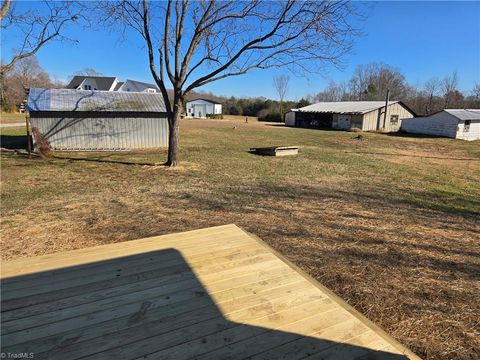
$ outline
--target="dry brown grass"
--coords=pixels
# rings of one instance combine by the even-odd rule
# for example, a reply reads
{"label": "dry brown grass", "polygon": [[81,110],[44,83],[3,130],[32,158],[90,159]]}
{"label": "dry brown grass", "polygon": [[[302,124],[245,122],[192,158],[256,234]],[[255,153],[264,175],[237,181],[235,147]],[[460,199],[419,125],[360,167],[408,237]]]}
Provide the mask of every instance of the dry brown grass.
{"label": "dry brown grass", "polygon": [[[2,259],[10,259],[223,224],[234,223],[259,236],[425,359],[477,359],[479,350],[480,238],[480,150],[478,144],[443,139],[417,138],[364,133],[365,141],[354,140],[355,133],[291,129],[272,124],[236,122],[236,131],[229,121],[188,120],[182,123],[182,166],[177,169],[85,161],[27,159],[13,154],[2,154]],[[298,157],[274,158],[251,155],[247,151],[250,147],[276,144],[302,146]],[[77,157],[84,157],[159,162],[166,156],[164,151],[114,154],[72,154]]]}
{"label": "dry brown grass", "polygon": [[0,124],[20,123],[25,124],[25,120],[26,114],[16,113],[7,113],[1,112],[0,115]]}

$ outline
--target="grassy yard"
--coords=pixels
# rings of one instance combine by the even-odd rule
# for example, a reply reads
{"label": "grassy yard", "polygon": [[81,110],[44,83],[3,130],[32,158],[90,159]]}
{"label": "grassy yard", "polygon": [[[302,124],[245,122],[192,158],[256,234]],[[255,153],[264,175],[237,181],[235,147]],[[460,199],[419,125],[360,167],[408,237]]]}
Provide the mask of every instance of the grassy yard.
{"label": "grassy yard", "polygon": [[[224,224],[234,223],[257,235],[335,292],[418,354],[427,359],[475,359],[480,347],[479,313],[480,275],[480,143],[438,138],[423,138],[367,133],[362,140],[354,139],[355,133],[287,128],[270,124],[236,122],[203,120],[182,122],[182,165],[177,168],[116,164],[115,160],[159,162],[165,159],[165,151],[104,154],[57,154],[71,159],[52,159],[48,161],[2,152],[2,211],[1,224],[2,256],[5,260]],[[250,146],[300,145],[300,154],[295,157],[276,158],[256,156],[246,152]],[[19,134],[3,128],[2,137]],[[87,157],[93,161],[74,160],[75,157]],[[96,158],[113,162],[96,162]]]}
{"label": "grassy yard", "polygon": [[25,123],[25,114],[5,113],[2,112],[0,115],[0,122],[1,124],[18,123]]}

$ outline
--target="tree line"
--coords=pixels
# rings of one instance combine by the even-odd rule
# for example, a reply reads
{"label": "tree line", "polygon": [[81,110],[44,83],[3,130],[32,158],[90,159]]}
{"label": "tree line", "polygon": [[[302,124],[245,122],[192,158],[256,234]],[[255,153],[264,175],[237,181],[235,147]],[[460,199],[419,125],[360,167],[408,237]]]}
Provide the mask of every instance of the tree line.
{"label": "tree line", "polygon": [[458,89],[458,74],[454,72],[442,78],[434,77],[419,85],[410,85],[401,70],[384,63],[370,63],[357,67],[351,78],[347,81],[340,82],[330,81],[325,89],[315,94],[308,94],[298,101],[283,100],[288,90],[288,77],[274,77],[272,85],[279,96],[280,101],[273,100],[262,97],[249,98],[233,97],[219,97],[207,92],[201,95],[208,99],[222,102],[225,114],[234,115],[257,116],[259,120],[272,121],[283,121],[283,113],[290,109],[303,107],[316,102],[357,101],[385,101],[387,90],[390,90],[390,100],[401,100],[419,116],[425,116],[447,108],[480,108],[480,83],[475,84],[472,90],[466,92]]}
{"label": "tree line", "polygon": [[310,102],[331,101],[354,101],[385,100],[387,89],[390,90],[390,100],[401,100],[418,115],[428,115],[447,108],[480,108],[480,83],[475,84],[472,90],[463,93],[458,87],[458,73],[454,72],[442,78],[436,77],[431,78],[419,85],[410,85],[401,70],[384,63],[370,63],[357,67],[353,75],[348,81],[340,82],[331,81],[323,91],[307,97]]}

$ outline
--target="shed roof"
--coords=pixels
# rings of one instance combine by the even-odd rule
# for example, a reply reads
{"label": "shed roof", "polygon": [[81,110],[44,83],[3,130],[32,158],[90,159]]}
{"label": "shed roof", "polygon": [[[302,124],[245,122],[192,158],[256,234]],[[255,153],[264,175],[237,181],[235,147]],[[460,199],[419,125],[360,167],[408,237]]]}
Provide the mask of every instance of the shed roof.
{"label": "shed roof", "polygon": [[161,113],[166,112],[166,110],[162,95],[157,93],[118,92],[65,89],[54,89],[32,88],[29,93],[27,105],[30,112],[43,111],[82,111],[105,112],[157,112]]}
{"label": "shed roof", "polygon": [[116,80],[116,77],[94,76],[90,76],[78,75],[73,77],[73,78],[70,82],[66,87],[68,89],[76,89],[86,78],[91,79],[95,81],[98,90],[110,90],[113,84]]}
{"label": "shed roof", "polygon": [[480,120],[480,109],[445,109],[444,111],[455,117],[460,120]]}
{"label": "shed roof", "polygon": [[221,103],[219,102],[204,98],[194,98],[196,99],[192,99],[186,102],[188,103],[200,100],[208,102],[214,104],[220,104],[221,106]]}
{"label": "shed roof", "polygon": [[[376,110],[385,106],[385,101],[341,101],[339,102],[321,102],[310,105],[297,109],[292,109],[293,111],[306,112],[335,113],[350,114],[364,114]],[[389,101],[389,105],[399,103],[399,101]]]}

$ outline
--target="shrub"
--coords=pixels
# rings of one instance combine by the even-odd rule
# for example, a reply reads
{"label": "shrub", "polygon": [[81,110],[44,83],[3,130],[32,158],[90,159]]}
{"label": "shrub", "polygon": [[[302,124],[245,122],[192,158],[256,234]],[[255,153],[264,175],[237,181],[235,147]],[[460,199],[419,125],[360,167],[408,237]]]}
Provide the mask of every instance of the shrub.
{"label": "shrub", "polygon": [[281,113],[277,112],[271,112],[273,113],[268,113],[258,118],[259,121],[278,122],[283,122],[283,117]]}
{"label": "shrub", "polygon": [[221,114],[206,114],[206,117],[210,119],[223,119],[223,115]]}
{"label": "shrub", "polygon": [[362,132],[363,130],[357,127],[353,127],[348,130],[351,132]]}

